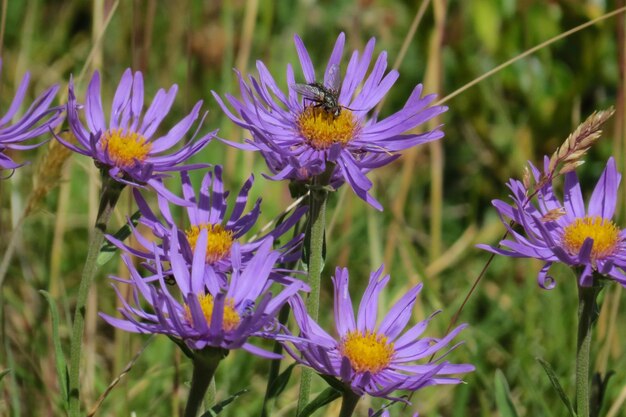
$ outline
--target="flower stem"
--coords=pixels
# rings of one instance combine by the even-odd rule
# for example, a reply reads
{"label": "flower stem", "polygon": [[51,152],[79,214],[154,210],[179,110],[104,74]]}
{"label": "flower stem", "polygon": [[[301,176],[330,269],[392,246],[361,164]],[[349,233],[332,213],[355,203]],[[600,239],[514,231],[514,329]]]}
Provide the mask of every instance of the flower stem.
{"label": "flower stem", "polygon": [[594,276],[594,284],[589,287],[578,286],[579,298],[578,319],[579,317],[578,328],[576,362],[576,411],[578,417],[590,417],[590,376],[589,369],[591,340],[592,336],[592,327],[598,316],[598,311],[596,299],[602,287]]}
{"label": "flower stem", "polygon": [[[324,238],[325,228],[326,206],[328,198],[328,191],[324,186],[327,184],[321,181],[316,181],[310,192],[309,218],[307,224],[307,229],[306,233],[310,239],[305,239],[305,245],[309,245],[303,249],[308,252],[308,283],[310,287],[310,292],[307,299],[307,311],[313,320],[317,320],[319,312],[320,282],[324,263]],[[309,369],[304,369],[301,375],[300,388],[297,409],[297,415],[301,412],[308,403],[310,388],[313,372]]]}
{"label": "flower stem", "polygon": [[[270,364],[270,368],[268,374],[268,378],[261,413],[261,417],[268,417],[269,413],[270,390],[274,384],[279,375],[281,363],[281,359],[273,359]],[[289,319],[290,308],[288,304],[286,304],[280,309],[278,320],[281,325],[285,325]],[[274,341],[273,353],[278,354],[282,354],[282,344],[278,341]]]}
{"label": "flower stem", "polygon": [[90,238],[87,257],[83,269],[76,302],[70,346],[69,379],[68,383],[69,387],[68,393],[69,397],[69,417],[80,417],[80,366],[82,342],[85,321],[86,303],[91,285],[92,285],[97,267],[97,259],[104,239],[104,235],[110,217],[118,200],[124,185],[108,177],[103,176],[99,208],[95,226]]}
{"label": "flower stem", "polygon": [[207,348],[194,354],[193,363],[193,371],[190,391],[184,413],[184,417],[196,417],[198,414],[202,405],[204,397],[212,381],[218,365],[223,356],[223,349],[215,348]]}
{"label": "flower stem", "polygon": [[353,413],[360,398],[357,394],[348,389],[346,389],[343,394],[342,399],[342,404],[340,412],[338,417],[351,417]]}

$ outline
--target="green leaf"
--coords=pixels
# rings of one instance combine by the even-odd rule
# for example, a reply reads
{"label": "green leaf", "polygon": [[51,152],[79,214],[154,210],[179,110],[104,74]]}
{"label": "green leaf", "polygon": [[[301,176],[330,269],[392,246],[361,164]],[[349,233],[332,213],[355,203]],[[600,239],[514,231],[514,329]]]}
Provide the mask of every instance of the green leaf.
{"label": "green leaf", "polygon": [[293,370],[297,363],[292,363],[294,364],[289,365],[285,370],[274,379],[268,389],[267,399],[278,397],[284,390],[289,380]]}
{"label": "green leaf", "polygon": [[317,410],[322,407],[341,397],[342,393],[334,388],[330,387],[321,393],[312,401],[308,403],[302,411],[297,417],[307,417],[313,414]]}
{"label": "green leaf", "polygon": [[6,369],[0,372],[0,381],[2,380],[4,376],[11,372],[11,369]]}
{"label": "green leaf", "polygon": [[[101,266],[107,263],[114,255],[118,248],[111,243],[107,241],[105,241],[102,246],[99,253],[97,261],[97,265]],[[133,232],[129,224],[126,224],[118,230],[113,236],[117,239],[121,241],[125,240]],[[138,223],[138,221],[141,215],[140,211],[137,211],[130,217],[130,221],[134,228]]]}
{"label": "green leaf", "polygon": [[55,354],[55,363],[58,381],[60,387],[63,400],[63,405],[67,411],[69,406],[68,387],[68,372],[66,359],[62,348],[58,329],[59,325],[59,316],[55,301],[54,301],[49,293],[44,290],[38,291],[42,294],[48,303],[51,315],[52,325],[52,332],[53,346]]}
{"label": "green leaf", "polygon": [[244,389],[237,392],[226,399],[217,404],[212,407],[208,411],[201,415],[201,417],[212,417],[216,416],[238,397],[248,392],[248,389]]}
{"label": "green leaf", "polygon": [[341,393],[343,393],[346,388],[346,386],[339,380],[332,376],[322,374],[318,374],[319,376],[325,380],[328,384],[328,385]]}
{"label": "green leaf", "polygon": [[571,402],[562,387],[554,371],[551,367],[550,364],[541,358],[535,358],[541,364],[549,379],[551,383],[557,392],[560,398],[568,410],[571,417],[578,417],[573,407]]}
{"label": "green leaf", "polygon": [[494,383],[495,385],[495,399],[497,408],[501,417],[519,417],[519,415],[512,400],[509,386],[505,376],[501,370],[497,369],[495,373]]}
{"label": "green leaf", "polygon": [[591,391],[591,405],[590,416],[599,416],[605,399],[605,396],[609,380],[616,373],[610,369],[604,376],[598,372],[594,373],[592,380]]}

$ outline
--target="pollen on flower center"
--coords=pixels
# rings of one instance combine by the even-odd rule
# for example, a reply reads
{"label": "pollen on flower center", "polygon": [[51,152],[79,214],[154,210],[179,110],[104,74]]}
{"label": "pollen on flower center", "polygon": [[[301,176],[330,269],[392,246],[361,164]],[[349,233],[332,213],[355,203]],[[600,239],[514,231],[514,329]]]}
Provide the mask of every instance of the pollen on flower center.
{"label": "pollen on flower center", "polygon": [[[224,307],[222,329],[226,331],[232,331],[240,324],[240,316],[235,309],[234,303],[234,299],[228,297],[225,301]],[[214,298],[210,293],[205,295],[198,295],[198,300],[206,321],[207,325],[210,325],[214,307]],[[185,304],[185,317],[189,323],[194,324],[189,307]]]}
{"label": "pollen on flower center", "polygon": [[208,264],[212,264],[222,259],[228,255],[234,241],[233,232],[225,229],[220,224],[204,224],[197,226],[193,226],[186,231],[186,236],[193,252],[195,248],[200,232],[204,229],[208,231],[208,237],[206,251],[206,261]]}
{"label": "pollen on flower center", "polygon": [[565,228],[562,238],[562,243],[569,253],[574,255],[578,254],[582,245],[587,238],[593,239],[593,245],[591,253],[592,260],[603,259],[615,253],[619,246],[620,240],[620,230],[611,220],[596,216],[592,217],[589,216],[577,219]]}
{"label": "pollen on flower center", "polygon": [[375,332],[368,332],[353,331],[348,333],[342,340],[339,349],[343,356],[348,357],[353,369],[357,372],[368,372],[375,374],[389,366],[395,352],[393,343],[388,343],[387,337],[383,335],[379,335]]}
{"label": "pollen on flower center", "polygon": [[101,141],[102,148],[108,153],[109,158],[113,161],[116,166],[123,167],[132,167],[139,161],[141,162],[145,160],[152,147],[152,146],[142,134],[130,131],[126,131],[120,128],[107,131],[103,134]]}
{"label": "pollen on flower center", "polygon": [[297,122],[299,130],[301,134],[309,145],[319,150],[328,149],[332,144],[339,143],[345,146],[348,143],[355,137],[358,127],[358,123],[354,114],[348,109],[343,108],[337,117],[320,107],[312,106],[307,106],[304,110],[298,117]]}

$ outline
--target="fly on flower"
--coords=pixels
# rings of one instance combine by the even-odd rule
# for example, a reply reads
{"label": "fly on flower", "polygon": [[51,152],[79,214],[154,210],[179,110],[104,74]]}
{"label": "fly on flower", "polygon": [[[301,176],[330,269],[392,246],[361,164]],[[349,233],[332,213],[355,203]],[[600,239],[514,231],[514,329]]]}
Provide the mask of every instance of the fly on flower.
{"label": "fly on flower", "polygon": [[294,42],[305,82],[298,85],[292,65],[287,66],[286,77],[288,89],[283,91],[263,62],[257,61],[258,77],[238,74],[241,99],[229,94],[222,97],[213,91],[213,95],[224,112],[237,125],[249,131],[250,137],[242,144],[218,138],[223,142],[240,149],[260,152],[265,159],[273,180],[289,180],[299,184],[309,184],[324,175],[324,181],[334,189],[347,182],[356,195],[378,210],[384,207],[369,193],[374,184],[366,177],[370,171],[388,164],[397,159],[400,151],[442,138],[444,133],[438,128],[415,131],[417,127],[447,110],[444,106],[429,106],[435,99],[434,95],[422,96],[423,88],[418,84],[410,94],[404,107],[383,120],[378,118],[374,110],[400,76],[396,70],[387,71],[387,52],[381,52],[378,58],[374,58],[375,39],[371,39],[362,51],[353,51],[342,76],[340,70],[346,37],[343,33],[338,36],[323,74],[317,74],[312,60],[301,38],[295,35]]}
{"label": "fly on flower", "polygon": [[303,96],[303,98],[315,103],[314,107],[320,107],[329,114],[336,118],[340,115],[342,107],[339,103],[340,80],[339,73],[339,65],[332,65],[329,70],[329,77],[326,85],[318,82],[314,82],[306,84],[293,84],[292,89]]}

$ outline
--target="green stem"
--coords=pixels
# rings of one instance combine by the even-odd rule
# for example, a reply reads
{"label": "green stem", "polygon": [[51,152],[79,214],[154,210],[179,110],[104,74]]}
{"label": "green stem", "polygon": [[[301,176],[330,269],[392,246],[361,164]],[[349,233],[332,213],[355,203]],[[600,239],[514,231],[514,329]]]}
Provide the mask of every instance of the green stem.
{"label": "green stem", "polygon": [[90,288],[94,280],[97,267],[97,260],[103,241],[107,225],[124,185],[108,177],[103,175],[102,182],[102,189],[100,199],[100,204],[94,230],[91,234],[87,256],[83,270],[77,297],[70,346],[69,379],[69,388],[68,392],[69,398],[69,417],[80,417],[80,366],[82,342],[85,320],[86,304]]}
{"label": "green stem", "polygon": [[589,287],[578,286],[579,297],[578,320],[578,328],[576,362],[576,411],[578,417],[590,417],[590,374],[589,370],[590,354],[590,350],[592,335],[592,327],[598,315],[598,311],[596,299],[602,287],[594,276],[594,284]]}
{"label": "green stem", "polygon": [[357,394],[348,389],[346,389],[343,394],[342,399],[342,404],[340,412],[338,417],[351,417],[353,413],[360,398]]}
{"label": "green stem", "polygon": [[[268,374],[268,378],[261,413],[261,417],[268,417],[268,408],[270,397],[270,389],[279,375],[281,363],[281,359],[273,359],[270,364],[270,368]],[[280,324],[285,325],[288,319],[290,311],[290,305],[286,304],[280,309],[278,320]],[[273,353],[278,354],[282,354],[282,344],[275,340],[273,348]]]}
{"label": "green stem", "polygon": [[213,379],[216,370],[220,361],[223,357],[223,353],[222,349],[216,348],[207,348],[201,351],[195,352],[193,360],[193,372],[190,391],[184,413],[184,417],[196,417],[198,414],[202,405],[204,397]]}
{"label": "green stem", "polygon": [[[319,312],[320,282],[324,261],[323,257],[326,209],[326,205],[328,197],[328,190],[325,186],[326,184],[318,179],[314,184],[310,191],[309,220],[307,223],[307,233],[309,237],[308,246],[308,283],[310,287],[310,291],[307,301],[307,311],[313,320],[317,320]],[[297,415],[301,412],[308,402],[313,371],[309,369],[303,369],[301,376],[300,388],[297,409]]]}

